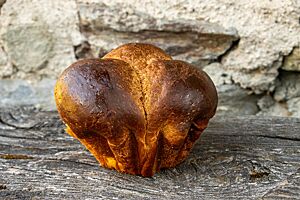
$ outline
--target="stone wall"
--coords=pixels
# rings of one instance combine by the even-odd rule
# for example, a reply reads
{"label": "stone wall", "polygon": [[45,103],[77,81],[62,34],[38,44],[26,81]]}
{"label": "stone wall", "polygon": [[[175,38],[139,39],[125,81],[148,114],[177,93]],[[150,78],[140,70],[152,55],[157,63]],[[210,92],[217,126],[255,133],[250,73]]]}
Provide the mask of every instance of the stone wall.
{"label": "stone wall", "polygon": [[226,1],[216,0],[187,1],[181,0],[165,1],[133,0],[20,0],[0,0],[0,106],[13,106],[18,104],[35,105],[46,110],[56,109],[53,99],[53,86],[58,75],[69,65],[77,59],[92,57],[100,57],[121,44],[129,42],[145,42],[157,45],[165,50],[176,59],[181,59],[190,62],[209,73],[217,86],[220,98],[218,113],[239,115],[250,114],[287,116],[300,117],[300,0],[254,0],[249,2],[242,0],[230,0]]}

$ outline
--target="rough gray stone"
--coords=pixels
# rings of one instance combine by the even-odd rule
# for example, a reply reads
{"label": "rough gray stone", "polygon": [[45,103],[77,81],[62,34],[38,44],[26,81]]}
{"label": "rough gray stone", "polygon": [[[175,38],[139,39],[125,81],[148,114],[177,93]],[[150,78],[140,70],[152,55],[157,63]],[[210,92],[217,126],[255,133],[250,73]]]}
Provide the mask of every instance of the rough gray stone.
{"label": "rough gray stone", "polygon": [[289,117],[293,116],[287,108],[287,107],[286,103],[282,103],[274,102],[274,103],[271,107],[267,108],[265,108],[257,113],[258,116],[274,116],[285,117]]}
{"label": "rough gray stone", "polygon": [[243,89],[236,85],[222,85],[217,87],[218,92],[219,100],[217,111],[218,116],[219,115],[252,115],[256,114],[259,110],[257,105],[257,101],[259,98],[259,96],[251,94],[250,95],[248,90]]}
{"label": "rough gray stone", "polygon": [[203,68],[204,71],[210,76],[214,83],[217,88],[219,98],[219,102],[217,110],[217,113],[221,115],[225,114],[226,115],[247,115],[256,114],[259,110],[257,106],[257,101],[260,97],[251,93],[251,91],[243,89],[233,83],[231,75],[223,67],[220,63],[213,63]]}
{"label": "rough gray stone", "polygon": [[74,46],[79,45],[84,39],[79,30],[79,21],[77,11],[77,6],[75,0],[68,0],[64,1],[56,0],[51,1],[45,0],[10,0],[5,3],[1,9],[0,25],[0,40],[8,56],[9,62],[15,66],[16,70],[12,77],[17,78],[37,79],[41,77],[56,77],[62,70],[75,61]]}
{"label": "rough gray stone", "polygon": [[276,102],[271,96],[267,95],[265,96],[264,96],[260,99],[258,101],[257,105],[259,106],[260,110],[257,114],[259,116],[276,116],[287,117],[291,116],[291,113],[288,111],[286,103],[283,102],[283,103]]}
{"label": "rough gray stone", "polygon": [[211,63],[203,68],[203,69],[210,77],[213,81],[215,85],[215,86],[220,87],[225,84],[228,85],[233,84],[232,78],[230,73],[229,75],[227,71],[227,70],[223,68],[223,66],[219,63]]}
{"label": "rough gray stone", "polygon": [[255,114],[258,112],[257,101],[259,97],[249,94],[250,91],[241,88],[233,83],[231,75],[226,71],[220,63],[213,63],[206,66],[202,69],[210,76],[214,83],[217,88],[219,99],[219,103],[217,111],[218,114],[235,115],[251,114]]}
{"label": "rough gray stone", "polygon": [[8,77],[8,76],[12,75],[13,71],[13,68],[11,64],[8,60],[8,58],[6,54],[0,44],[0,78],[4,77]]}
{"label": "rough gray stone", "polygon": [[98,1],[92,3],[88,1],[78,1],[80,20],[83,32],[86,36],[91,46],[92,55],[95,57],[101,56],[122,44],[130,42],[143,42],[155,44],[163,49],[175,58],[185,60],[194,64],[203,66],[212,60],[216,60],[222,55],[231,47],[233,42],[238,40],[238,36],[237,31],[233,28],[226,29],[219,25],[197,20],[186,20],[182,19],[172,20],[161,20],[151,16],[149,12],[140,12],[135,8],[124,5],[115,6]]}
{"label": "rough gray stone", "polygon": [[[229,30],[233,27],[237,30],[241,38],[238,47],[222,58],[222,63],[232,76],[234,82],[239,84],[245,88],[250,88],[257,93],[273,90],[278,69],[281,65],[282,57],[289,54],[295,46],[299,45],[300,39],[300,28],[299,24],[300,4],[295,1],[290,0],[284,1],[279,0],[269,1],[262,1],[258,0],[246,2],[242,0],[231,0],[226,2],[219,0],[191,1],[182,1],[178,0],[172,1],[149,1],[130,0],[126,1],[116,0],[104,0],[98,1],[78,0],[83,24],[92,27],[91,29],[111,29],[119,31],[124,31],[135,32],[146,29],[152,29],[155,24],[164,24],[170,21],[196,21],[201,24],[209,24],[213,28],[212,24],[217,24],[222,26],[224,30]],[[177,26],[171,26],[172,31],[176,31]],[[81,7],[82,4],[87,4],[87,7]],[[89,8],[93,12],[88,11]]]}
{"label": "rough gray stone", "polygon": [[291,114],[290,116],[292,117],[296,117],[300,118],[300,97],[296,97],[298,98],[293,98],[287,101],[288,109]]}
{"label": "rough gray stone", "polygon": [[30,72],[34,72],[46,67],[47,61],[49,60],[52,49],[53,43],[53,38],[52,34],[45,25],[41,24],[36,24],[32,26],[28,25],[15,27],[8,27],[5,34],[2,37],[4,41],[5,47],[7,53],[11,63],[19,70],[26,73]]}
{"label": "rough gray stone", "polygon": [[274,95],[274,99],[277,101],[286,101],[293,98],[298,97],[300,97],[300,73],[298,73],[286,72],[282,71],[279,76],[276,89]]}
{"label": "rough gray stone", "polygon": [[257,113],[257,115],[262,116],[271,116],[290,117],[300,117],[300,97],[296,97],[298,98],[293,98],[289,100],[286,102],[278,102],[272,99],[273,98],[268,98],[268,101],[270,102],[261,102],[263,101],[267,101],[264,99],[260,99],[258,102],[258,104],[261,110]]}
{"label": "rough gray stone", "polygon": [[271,67],[266,68],[262,67],[254,70],[248,71],[247,70],[242,68],[241,66],[241,69],[228,68],[227,64],[223,64],[226,69],[228,74],[231,74],[232,78],[234,82],[239,84],[242,88],[246,88],[251,89],[254,93],[259,94],[263,93],[264,92],[270,92],[274,91],[275,87],[276,79],[278,75],[278,70],[282,63],[282,57],[278,57],[278,61],[273,62]]}
{"label": "rough gray stone", "polygon": [[260,109],[263,110],[267,109],[274,105],[276,102],[270,95],[266,95],[264,96],[258,100],[257,104]]}
{"label": "rough gray stone", "polygon": [[282,68],[282,69],[290,71],[300,71],[300,47],[295,47],[297,48],[294,48],[291,54],[286,57],[285,56],[284,62]]}
{"label": "rough gray stone", "polygon": [[54,93],[53,94],[54,88],[55,80],[48,79],[44,79],[41,81],[35,83],[31,83],[27,81],[23,80],[4,79],[0,81],[0,107],[14,107],[24,105],[33,105],[44,110],[55,110]]}
{"label": "rough gray stone", "polygon": [[88,40],[91,45],[91,49],[93,57],[100,57],[120,45],[130,42],[143,42],[150,43],[156,45],[160,47],[168,53],[175,59],[185,60],[196,65],[204,66],[211,62],[216,60],[222,55],[230,48],[232,44],[238,38],[228,35],[224,35],[204,34],[189,32],[179,32],[159,31],[155,30],[147,31],[143,31],[136,33],[120,32],[110,31],[102,31],[95,35],[87,36]]}

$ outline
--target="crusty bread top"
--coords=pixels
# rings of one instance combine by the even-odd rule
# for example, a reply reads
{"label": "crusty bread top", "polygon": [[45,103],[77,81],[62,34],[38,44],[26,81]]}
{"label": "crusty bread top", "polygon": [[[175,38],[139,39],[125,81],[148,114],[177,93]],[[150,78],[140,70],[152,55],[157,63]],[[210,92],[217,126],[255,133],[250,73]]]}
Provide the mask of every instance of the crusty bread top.
{"label": "crusty bread top", "polygon": [[[118,129],[124,127],[132,129],[143,129],[145,122],[143,111],[143,107],[140,98],[142,98],[140,84],[137,74],[123,61],[114,59],[107,59],[103,60],[97,59],[89,59],[78,61],[65,70],[58,80],[55,89],[55,95],[58,109],[64,121],[77,134],[77,137],[85,137],[85,134],[95,133],[108,134],[116,133],[110,129]],[[114,135],[104,135],[107,137],[114,137]]]}

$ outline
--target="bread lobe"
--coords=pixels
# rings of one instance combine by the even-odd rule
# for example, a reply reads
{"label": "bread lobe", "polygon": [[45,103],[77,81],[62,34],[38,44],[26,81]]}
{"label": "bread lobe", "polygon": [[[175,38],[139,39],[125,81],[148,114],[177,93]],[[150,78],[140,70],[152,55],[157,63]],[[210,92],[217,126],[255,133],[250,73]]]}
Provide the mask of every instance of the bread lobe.
{"label": "bread lobe", "polygon": [[[89,59],[76,62],[72,65],[62,74],[57,82],[55,89],[55,93],[58,110],[63,120],[68,126],[68,132],[72,135],[74,135],[86,145],[88,149],[92,151],[101,164],[106,164],[113,163],[114,168],[132,173],[138,173],[139,169],[138,149],[140,146],[136,140],[134,134],[140,134],[144,133],[145,121],[143,114],[143,109],[140,103],[141,94],[136,88],[138,83],[137,76],[133,70],[123,61],[112,59]],[[108,158],[108,163],[103,161]]]}

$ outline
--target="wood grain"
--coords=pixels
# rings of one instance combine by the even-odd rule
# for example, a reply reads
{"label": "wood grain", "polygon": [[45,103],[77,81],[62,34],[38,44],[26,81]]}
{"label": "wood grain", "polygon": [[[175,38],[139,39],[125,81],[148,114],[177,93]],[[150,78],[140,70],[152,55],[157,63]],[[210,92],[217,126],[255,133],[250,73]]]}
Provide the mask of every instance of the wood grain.
{"label": "wood grain", "polygon": [[123,174],[102,168],[85,148],[77,141],[64,132],[64,127],[56,112],[42,112],[30,107],[24,107],[14,110],[0,109],[0,199],[138,199],[300,199],[300,119],[290,118],[265,118],[253,116],[231,117],[218,116],[214,118],[186,161],[174,169],[164,170],[157,174],[152,178],[146,178]]}

